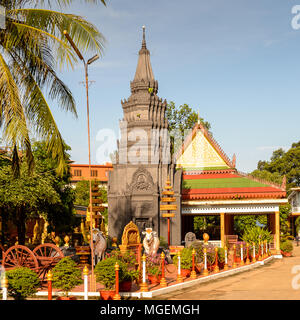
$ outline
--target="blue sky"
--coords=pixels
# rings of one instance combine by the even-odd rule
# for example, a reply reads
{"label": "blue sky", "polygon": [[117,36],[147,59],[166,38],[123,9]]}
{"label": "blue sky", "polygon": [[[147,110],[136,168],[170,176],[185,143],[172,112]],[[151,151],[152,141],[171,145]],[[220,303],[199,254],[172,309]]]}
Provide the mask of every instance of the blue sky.
{"label": "blue sky", "polygon": [[[178,105],[186,103],[200,113],[201,117],[210,122],[214,136],[230,158],[236,152],[238,169],[245,172],[255,170],[258,160],[268,160],[274,150],[280,147],[289,148],[292,143],[300,140],[300,30],[294,30],[291,25],[293,6],[300,3],[294,0],[212,0],[208,1],[192,0],[185,1],[173,0],[110,0],[106,8],[101,5],[73,4],[67,11],[82,15],[97,26],[107,39],[106,47],[103,58],[90,67],[89,75],[90,79],[96,81],[90,88],[92,152],[92,162],[97,164],[96,155],[102,142],[95,140],[100,129],[109,128],[118,133],[118,122],[122,117],[121,99],[130,97],[130,82],[134,76],[142,34],[142,25],[146,25],[146,35],[147,45],[151,53],[151,59],[154,75],[159,84],[159,96]],[[77,163],[87,163],[86,105],[84,85],[78,83],[84,79],[84,69],[80,65],[74,70],[63,71],[60,75],[73,92],[77,103],[79,118],[75,119],[70,115],[66,115],[53,106],[53,110],[59,127],[65,140],[72,148],[72,159]],[[92,51],[88,57],[95,55]]]}

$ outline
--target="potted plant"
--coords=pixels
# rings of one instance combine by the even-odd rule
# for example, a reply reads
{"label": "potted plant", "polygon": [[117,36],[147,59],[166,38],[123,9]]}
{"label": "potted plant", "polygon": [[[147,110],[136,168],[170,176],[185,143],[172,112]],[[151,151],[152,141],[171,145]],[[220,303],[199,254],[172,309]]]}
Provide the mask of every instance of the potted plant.
{"label": "potted plant", "polygon": [[293,246],[292,242],[288,240],[289,241],[284,241],[280,243],[280,246],[281,252],[284,257],[288,257],[292,256]]}
{"label": "potted plant", "polygon": [[[187,277],[190,275],[192,266],[192,247],[188,247],[190,248],[183,248],[181,251],[181,275],[185,277]],[[176,267],[178,264],[178,257],[176,254],[173,259],[173,262]]]}
{"label": "potted plant", "polygon": [[130,292],[132,287],[132,283],[138,279],[139,275],[139,271],[134,269],[128,270],[127,268],[125,272],[125,273],[121,282],[120,283],[119,290],[123,292]]}
{"label": "potted plant", "polygon": [[40,281],[36,273],[28,268],[24,267],[20,267],[8,271],[5,273],[8,281],[8,293],[16,300],[26,300],[26,298],[32,296],[37,292],[40,285]]}
{"label": "potted plant", "polygon": [[192,250],[194,248],[196,252],[195,257],[195,269],[197,273],[201,273],[203,268],[204,268],[203,248],[203,244],[199,241],[194,241],[191,245]]}
{"label": "potted plant", "polygon": [[162,272],[161,271],[161,258],[159,254],[154,255],[156,256],[147,256],[146,263],[146,268],[148,275],[148,279],[151,284],[156,284],[160,282]]}
{"label": "potted plant", "polygon": [[124,271],[123,277],[120,282],[119,290],[124,292],[128,292],[131,291],[132,283],[137,280],[139,276],[139,272],[137,269],[138,265],[135,253],[134,252],[129,250],[124,254],[121,253],[120,250],[115,250],[110,253],[110,257],[113,257],[120,261],[126,265],[126,267]]}
{"label": "potted plant", "polygon": [[223,248],[218,248],[218,265],[220,269],[223,269],[225,264],[225,249]]}
{"label": "potted plant", "polygon": [[69,296],[69,292],[76,286],[81,284],[83,282],[81,276],[81,270],[78,268],[76,263],[69,257],[64,257],[66,258],[61,259],[52,270],[53,277],[53,281],[52,283],[53,287],[59,289],[64,292],[64,296],[56,298],[59,300],[76,300],[76,297]]}
{"label": "potted plant", "polygon": [[100,290],[100,295],[101,299],[106,300],[112,300],[115,293],[114,286],[115,288],[115,269],[116,261],[119,265],[119,281],[121,282],[124,278],[124,274],[126,269],[126,265],[121,261],[117,259],[114,257],[109,257],[97,263],[95,270],[96,280],[102,284],[104,285],[105,289]]}

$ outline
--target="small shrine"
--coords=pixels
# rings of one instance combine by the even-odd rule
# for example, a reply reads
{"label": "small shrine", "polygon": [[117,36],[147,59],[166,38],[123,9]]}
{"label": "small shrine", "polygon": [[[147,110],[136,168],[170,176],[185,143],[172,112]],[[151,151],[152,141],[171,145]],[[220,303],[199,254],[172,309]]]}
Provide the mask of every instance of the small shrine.
{"label": "small shrine", "polygon": [[140,267],[141,257],[141,251],[142,247],[140,235],[139,230],[136,224],[134,224],[132,220],[125,226],[122,237],[122,243],[119,247],[122,254],[124,254],[129,250],[133,251],[136,255],[137,260]]}

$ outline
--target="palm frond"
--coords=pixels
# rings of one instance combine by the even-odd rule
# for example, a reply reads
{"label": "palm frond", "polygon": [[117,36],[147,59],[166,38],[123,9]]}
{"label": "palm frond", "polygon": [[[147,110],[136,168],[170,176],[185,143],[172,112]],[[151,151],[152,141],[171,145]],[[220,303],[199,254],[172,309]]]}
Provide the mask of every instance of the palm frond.
{"label": "palm frond", "polygon": [[[70,111],[77,118],[77,113],[74,99],[70,90],[57,75],[54,69],[54,58],[46,40],[44,36],[34,30],[26,28],[26,30],[19,31],[18,28],[10,23],[8,23],[9,32],[5,38],[0,42],[8,51],[10,55],[18,65],[23,65],[31,74],[37,83],[43,90],[46,89],[48,91],[50,99],[54,100],[56,99],[59,107],[66,111]],[[19,87],[23,87],[24,81],[20,80]],[[16,79],[18,70],[17,71],[15,77]]]}
{"label": "palm frond", "polygon": [[[0,117],[3,124],[3,138],[16,149],[18,145],[26,151],[28,163],[28,167],[30,171],[33,169],[34,162],[33,161],[33,156],[31,150],[30,138],[23,107],[19,94],[19,90],[12,74],[2,55],[0,53],[0,102],[1,100],[0,109]],[[14,157],[13,160],[13,168],[15,175],[18,165],[14,160],[19,161],[19,158]]]}
{"label": "palm frond", "polygon": [[50,10],[40,9],[16,9],[7,11],[8,16],[12,19],[12,23],[21,28],[30,28],[42,34],[52,41],[51,46],[55,52],[60,66],[61,68],[66,62],[73,67],[73,62],[77,62],[77,58],[74,54],[73,51],[63,33],[64,30],[68,30],[67,31],[78,48],[84,53],[88,51],[94,51],[102,56],[104,48],[105,38],[94,25],[88,22],[83,18],[77,15],[69,14]]}
{"label": "palm frond", "polygon": [[60,133],[50,108],[44,95],[40,87],[24,64],[18,64],[18,57],[13,57],[15,62],[14,67],[16,70],[16,75],[19,76],[19,80],[25,88],[23,105],[24,105],[26,116],[31,126],[33,126],[37,135],[47,143],[48,151],[52,156],[52,158],[57,160],[58,164],[57,170],[58,174],[63,175],[67,163],[67,159],[65,155],[65,144]]}

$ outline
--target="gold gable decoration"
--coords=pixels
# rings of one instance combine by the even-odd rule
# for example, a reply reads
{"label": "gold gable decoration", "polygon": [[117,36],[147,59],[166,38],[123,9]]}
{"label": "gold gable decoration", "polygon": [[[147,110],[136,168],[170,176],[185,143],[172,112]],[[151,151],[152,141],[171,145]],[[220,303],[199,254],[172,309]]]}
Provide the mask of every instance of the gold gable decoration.
{"label": "gold gable decoration", "polygon": [[179,157],[177,161],[177,166],[185,168],[218,167],[229,167],[222,157],[205,136],[201,130],[197,130],[197,132],[190,144],[186,148]]}

